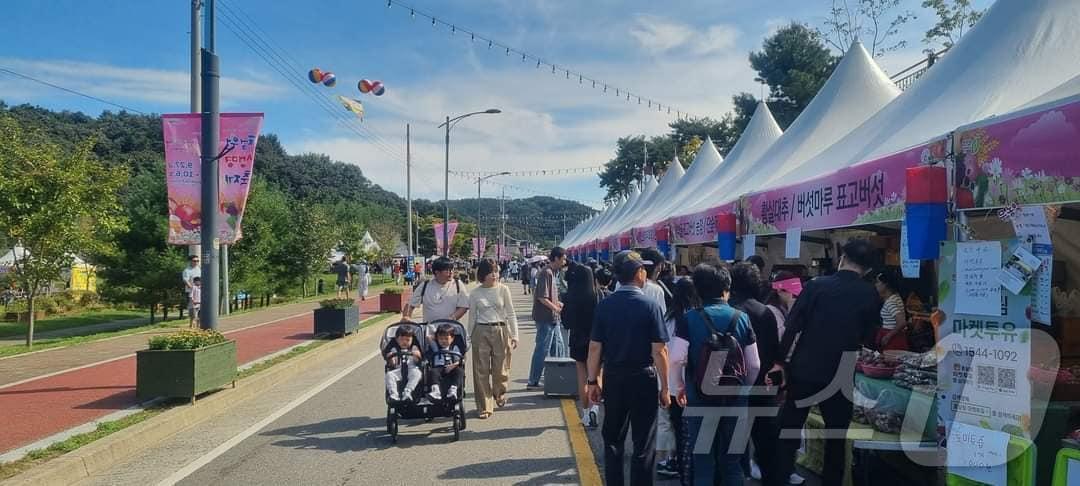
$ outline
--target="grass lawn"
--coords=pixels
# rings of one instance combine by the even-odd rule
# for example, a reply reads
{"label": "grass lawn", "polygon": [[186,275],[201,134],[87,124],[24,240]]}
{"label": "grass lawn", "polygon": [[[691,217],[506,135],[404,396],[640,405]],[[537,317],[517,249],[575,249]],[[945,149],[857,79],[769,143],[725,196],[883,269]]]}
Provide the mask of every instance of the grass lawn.
{"label": "grass lawn", "polygon": [[[142,310],[126,310],[108,309],[106,310],[97,310],[84,312],[76,315],[48,317],[35,321],[35,333],[61,330],[115,321],[147,317],[147,312]],[[26,324],[11,322],[0,322],[0,337],[23,336],[26,332]]]}

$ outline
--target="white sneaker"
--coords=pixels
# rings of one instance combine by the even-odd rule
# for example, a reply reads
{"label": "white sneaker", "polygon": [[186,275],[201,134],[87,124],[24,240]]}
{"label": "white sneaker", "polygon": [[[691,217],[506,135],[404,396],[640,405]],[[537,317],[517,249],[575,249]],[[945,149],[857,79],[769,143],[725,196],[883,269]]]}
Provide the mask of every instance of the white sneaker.
{"label": "white sneaker", "polygon": [[796,485],[800,485],[805,482],[805,478],[796,473],[792,473],[789,478],[789,484]]}
{"label": "white sneaker", "polygon": [[412,401],[413,390],[406,388],[403,392],[402,397],[401,395],[401,400],[406,401]]}
{"label": "white sneaker", "polygon": [[751,475],[750,473],[752,479],[760,481],[762,478],[761,472],[759,467],[755,461],[751,460]]}
{"label": "white sneaker", "polygon": [[457,386],[453,385],[449,387],[447,394],[447,398],[452,400],[456,400],[457,396]]}
{"label": "white sneaker", "polygon": [[441,399],[441,394],[439,389],[437,386],[433,387],[429,393],[428,396],[432,401],[437,401]]}
{"label": "white sneaker", "polygon": [[596,405],[592,405],[587,411],[587,420],[586,422],[589,428],[594,428],[598,427],[598,423],[599,407]]}
{"label": "white sneaker", "polygon": [[400,396],[396,390],[394,390],[389,392],[389,400],[395,402],[400,400]]}

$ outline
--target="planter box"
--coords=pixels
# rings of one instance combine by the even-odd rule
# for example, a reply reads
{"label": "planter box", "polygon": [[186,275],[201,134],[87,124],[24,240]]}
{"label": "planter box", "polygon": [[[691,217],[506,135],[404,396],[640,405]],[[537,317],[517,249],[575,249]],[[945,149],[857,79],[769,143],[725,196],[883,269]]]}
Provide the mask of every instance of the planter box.
{"label": "planter box", "polygon": [[393,312],[400,313],[404,307],[405,301],[405,297],[403,293],[399,294],[382,293],[379,297],[380,301],[380,311],[385,312]]}
{"label": "planter box", "polygon": [[349,333],[356,332],[359,328],[359,308],[355,306],[344,309],[314,309],[314,334],[318,335],[322,334],[337,335],[343,336]]}
{"label": "planter box", "polygon": [[[29,323],[30,313],[28,312],[19,312],[18,315],[18,323],[27,324]],[[35,322],[36,322],[46,317],[45,311],[38,310],[34,312],[34,318]]]}
{"label": "planter box", "polygon": [[211,390],[218,389],[229,383],[235,384],[237,369],[237,353],[235,340],[193,350],[143,350],[137,352],[136,396],[141,400],[159,397],[177,397],[190,398],[193,403],[196,396]]}

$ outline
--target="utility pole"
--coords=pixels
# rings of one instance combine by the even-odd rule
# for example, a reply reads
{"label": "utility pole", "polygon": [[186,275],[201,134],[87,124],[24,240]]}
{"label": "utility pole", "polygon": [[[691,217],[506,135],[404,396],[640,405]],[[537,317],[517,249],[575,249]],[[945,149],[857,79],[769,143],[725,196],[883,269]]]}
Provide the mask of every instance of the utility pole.
{"label": "utility pole", "polygon": [[449,229],[450,217],[448,193],[449,179],[449,159],[450,127],[450,117],[447,115],[445,125],[446,129],[445,134],[445,156],[444,205],[445,215],[443,223],[443,240],[444,244],[443,249],[442,256],[447,258],[450,245],[448,227]]}
{"label": "utility pole", "polygon": [[202,210],[201,233],[202,266],[201,273],[204,284],[200,321],[202,329],[218,329],[219,277],[219,263],[216,249],[218,218],[218,159],[220,131],[220,101],[219,97],[220,61],[215,52],[215,0],[206,0],[206,41],[201,53],[202,70],[201,75],[202,84],[201,141],[201,204]]}
{"label": "utility pole", "polygon": [[413,256],[413,219],[411,193],[411,153],[410,130],[410,124],[406,123],[406,172],[407,212],[408,256]]}
{"label": "utility pole", "polygon": [[[202,38],[201,14],[202,0],[192,0],[191,5],[190,66],[190,113],[200,113],[201,109],[201,87],[200,83],[201,67],[201,53],[200,53]],[[200,253],[200,245],[189,245],[188,250],[189,256],[198,256]]]}

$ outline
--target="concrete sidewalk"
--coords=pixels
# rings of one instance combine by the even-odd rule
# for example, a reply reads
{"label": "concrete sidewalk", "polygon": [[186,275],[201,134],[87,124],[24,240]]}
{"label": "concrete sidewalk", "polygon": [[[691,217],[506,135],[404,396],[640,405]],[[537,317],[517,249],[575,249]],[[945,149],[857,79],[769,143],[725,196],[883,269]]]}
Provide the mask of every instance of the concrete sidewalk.
{"label": "concrete sidewalk", "polygon": [[[145,349],[150,336],[177,331],[171,327],[63,348],[57,348],[12,357],[0,360],[0,413],[8,424],[0,438],[0,453],[7,452],[138,404],[134,391],[135,375],[135,351]],[[222,319],[220,329],[237,342],[239,364],[244,364],[312,339],[312,310],[319,305],[314,302],[282,306]],[[377,314],[378,302],[373,298],[361,303],[362,319]]]}

